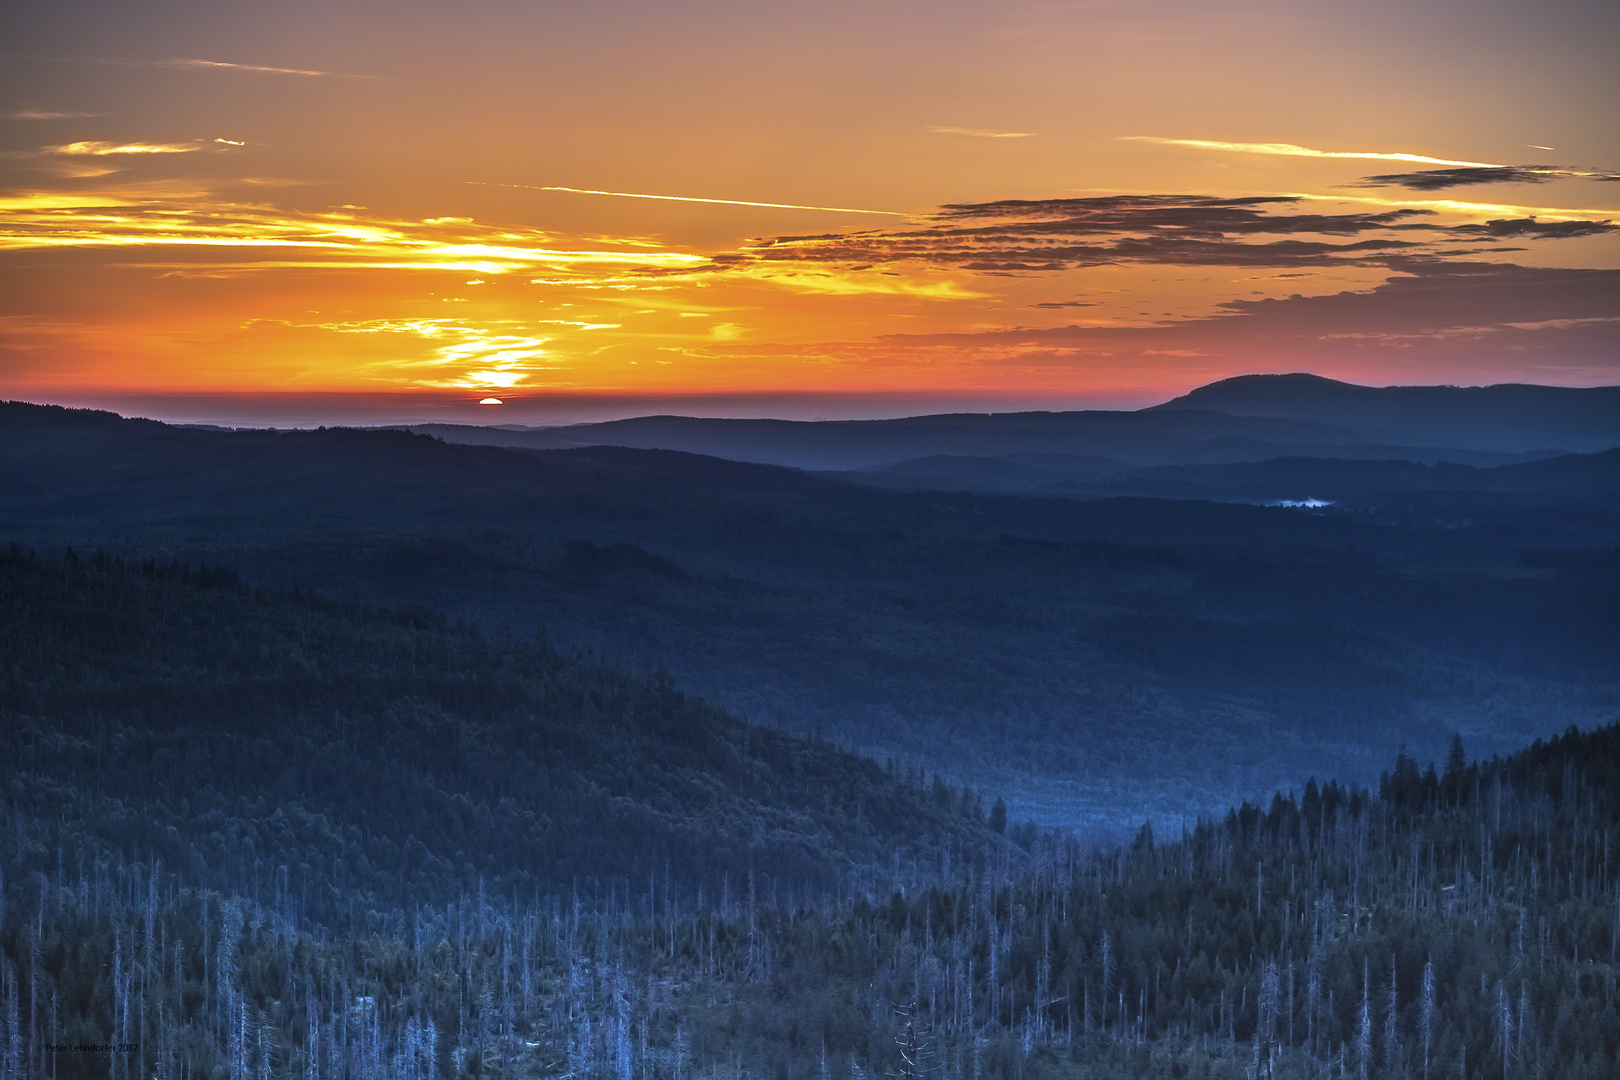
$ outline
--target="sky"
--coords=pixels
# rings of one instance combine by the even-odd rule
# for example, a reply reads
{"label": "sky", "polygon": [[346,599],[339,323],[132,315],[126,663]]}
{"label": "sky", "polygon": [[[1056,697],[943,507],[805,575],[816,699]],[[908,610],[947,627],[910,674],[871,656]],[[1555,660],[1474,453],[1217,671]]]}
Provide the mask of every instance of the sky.
{"label": "sky", "polygon": [[654,412],[845,417],[967,409],[1141,407],[1231,374],[1301,370],[1366,384],[1620,384],[1620,6],[1595,0],[1193,1],[1179,0],[819,0],[815,3],[647,0],[288,0],[282,3],[65,1],[8,12],[0,42],[0,398],[95,406],[168,419],[291,423],[417,420],[541,422]]}

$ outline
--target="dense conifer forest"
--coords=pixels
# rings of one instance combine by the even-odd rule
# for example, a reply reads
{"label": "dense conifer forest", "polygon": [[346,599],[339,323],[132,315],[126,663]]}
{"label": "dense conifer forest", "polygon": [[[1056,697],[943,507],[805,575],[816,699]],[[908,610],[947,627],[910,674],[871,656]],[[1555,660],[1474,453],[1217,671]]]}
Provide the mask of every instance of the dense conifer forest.
{"label": "dense conifer forest", "polygon": [[531,643],[495,638],[426,610],[390,610],[246,588],[230,572],[66,553],[46,558],[15,548],[0,556],[0,586],[10,605],[0,632],[0,715],[15,738],[5,766],[9,804],[25,817],[56,819],[125,850],[147,852],[200,886],[263,896],[279,888],[313,918],[330,922],[365,904],[442,903],[474,879],[501,896],[565,889],[647,892],[649,881],[685,896],[754,870],[796,890],[832,891],[860,870],[990,841],[976,794],[904,778],[834,747],[753,726],[675,689],[661,671],[640,677]]}
{"label": "dense conifer forest", "polygon": [[1323,780],[1165,837],[1144,826],[1133,843],[1105,849],[1007,822],[1005,810],[941,781],[742,722],[676,691],[657,671],[641,678],[535,645],[496,640],[430,612],[376,608],[245,587],[228,571],[15,548],[0,559],[7,600],[0,696],[7,731],[0,924],[0,1080],[44,1076],[730,1078],[1012,1077],[1611,1077],[1620,1065],[1620,726],[1562,735],[1505,758],[1469,762],[1460,738],[1439,767],[1399,756],[1374,791]]}

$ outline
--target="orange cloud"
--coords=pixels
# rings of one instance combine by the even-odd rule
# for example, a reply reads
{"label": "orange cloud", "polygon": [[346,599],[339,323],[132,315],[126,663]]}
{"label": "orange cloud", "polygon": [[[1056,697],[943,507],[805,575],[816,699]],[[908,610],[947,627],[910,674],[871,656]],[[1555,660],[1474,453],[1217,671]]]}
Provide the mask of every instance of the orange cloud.
{"label": "orange cloud", "polygon": [[149,143],[133,143],[123,144],[100,141],[81,141],[63,145],[47,147],[45,152],[66,155],[105,156],[139,154],[169,154],[194,153],[204,148],[196,143],[163,144]]}
{"label": "orange cloud", "polygon": [[[630,249],[550,247],[556,237],[546,232],[483,226],[466,219],[393,220],[364,218],[349,212],[294,213],[266,206],[199,199],[176,202],[151,198],[148,189],[136,189],[126,196],[114,191],[102,194],[34,193],[0,200],[0,250],[96,247],[157,250],[182,247],[234,252],[234,260],[216,260],[192,266],[212,272],[319,268],[424,269],[499,274],[540,268],[577,270],[591,265],[667,268],[701,264],[703,257],[680,252],[647,250],[639,244]],[[243,249],[304,252],[304,258],[244,257]],[[171,270],[187,268],[168,256],[154,257],[151,265]]]}

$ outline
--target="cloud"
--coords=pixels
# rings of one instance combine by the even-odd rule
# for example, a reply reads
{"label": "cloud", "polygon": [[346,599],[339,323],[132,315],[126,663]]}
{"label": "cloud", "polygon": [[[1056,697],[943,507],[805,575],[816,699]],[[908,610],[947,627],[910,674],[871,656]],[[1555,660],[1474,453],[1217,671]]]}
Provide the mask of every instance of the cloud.
{"label": "cloud", "polygon": [[938,221],[953,222],[1021,220],[1020,231],[1097,234],[1131,231],[1172,231],[1180,234],[1206,236],[1266,233],[1317,233],[1347,235],[1408,224],[1409,219],[1427,215],[1427,210],[1399,209],[1376,213],[1325,214],[1273,213],[1271,207],[1291,207],[1302,200],[1289,196],[1222,197],[1167,195],[1124,195],[1087,198],[1040,200],[1008,200],[971,204],[945,204],[935,216]]}
{"label": "cloud", "polygon": [[1366,176],[1355,186],[1364,187],[1399,186],[1422,191],[1442,190],[1462,186],[1492,183],[1545,183],[1552,180],[1575,178],[1609,181],[1620,180],[1620,176],[1549,166],[1526,165],[1522,166],[1485,166],[1461,167]]}
{"label": "cloud", "polygon": [[25,109],[0,114],[1,118],[17,120],[47,120],[97,117],[107,115],[103,113],[51,111]]}
{"label": "cloud", "polygon": [[1467,371],[1470,377],[1517,378],[1548,364],[1574,365],[1590,378],[1613,378],[1620,342],[1620,270],[1580,270],[1415,259],[1396,262],[1397,275],[1372,288],[1321,295],[1226,301],[1214,313],[1198,318],[1147,325],[1097,324],[887,335],[873,344],[893,362],[918,362],[945,354],[967,363],[1049,370],[1118,368],[1125,371],[1151,357],[1197,355],[1255,370],[1268,364],[1283,365],[1282,370],[1350,364],[1364,371],[1379,363],[1400,367],[1420,351],[1432,381],[1437,370]]}
{"label": "cloud", "polygon": [[[1268,270],[1337,267],[1385,270],[1398,260],[1455,258],[1478,251],[1459,251],[1457,245],[1506,240],[1537,242],[1620,232],[1612,221],[1510,214],[1479,221],[1492,207],[1445,203],[1332,213],[1319,212],[1306,196],[1117,195],[1092,197],[947,204],[931,215],[888,227],[856,231],[784,235],[757,240],[741,250],[712,256],[704,264],[643,273],[689,279],[713,275],[768,281],[813,292],[897,292],[894,282],[926,280],[930,296],[971,295],[942,288],[952,273],[1002,277],[1057,273],[1092,267],[1142,265]],[[1072,306],[1054,301],[1047,308]]]}
{"label": "cloud", "polygon": [[[0,224],[0,238],[19,239],[28,234],[47,231],[50,222],[58,217],[66,225],[106,210],[119,210],[143,204],[187,200],[203,194],[196,186],[182,181],[152,181],[99,190],[61,190],[22,192],[0,195],[0,210],[8,215]],[[46,215],[46,211],[76,211],[72,214]]]}
{"label": "cloud", "polygon": [[[0,250],[119,249],[135,265],[181,273],[195,272],[213,275],[287,269],[374,269],[441,270],[479,274],[545,271],[570,278],[594,278],[601,268],[667,268],[701,264],[702,256],[635,245],[623,250],[605,242],[587,246],[560,243],[551,233],[482,225],[460,218],[435,221],[399,221],[351,211],[299,212],[228,201],[204,190],[177,185],[149,184],[96,192],[53,192],[0,199],[0,210],[8,211],[0,228]],[[177,251],[195,252],[193,260],[175,261]]]}
{"label": "cloud", "polygon": [[295,330],[316,330],[348,335],[398,335],[433,342],[431,351],[412,360],[393,355],[373,366],[390,371],[409,370],[411,384],[424,387],[488,390],[526,386],[539,374],[557,367],[553,351],[547,347],[554,338],[534,334],[533,327],[540,325],[581,325],[545,319],[533,324],[518,320],[480,320],[475,322],[450,318],[379,318],[349,321],[288,323],[277,320],[254,320],[259,323]]}
{"label": "cloud", "polygon": [[1001,139],[1008,138],[1025,138],[1034,137],[1035,133],[1025,132],[1016,132],[971,128],[948,126],[930,126],[928,130],[937,134],[956,135],[972,137]]}
{"label": "cloud", "polygon": [[981,293],[928,268],[919,274],[872,272],[871,266],[837,267],[783,265],[735,256],[717,256],[702,266],[665,271],[656,269],[643,272],[640,278],[673,276],[679,279],[691,279],[721,273],[727,276],[789,289],[799,293],[829,296],[865,296],[880,295],[941,300],[963,300],[984,297]]}
{"label": "cloud", "polygon": [[102,156],[148,154],[173,154],[198,152],[206,145],[195,142],[183,143],[130,143],[124,144],[101,141],[82,141],[44,148],[46,153],[73,156]]}
{"label": "cloud", "polygon": [[298,179],[283,177],[238,176],[232,179],[230,183],[244,186],[274,188],[293,187],[322,186],[331,184],[336,182],[328,180]]}
{"label": "cloud", "polygon": [[708,268],[726,273],[764,264],[829,264],[853,270],[901,264],[993,274],[1017,274],[1126,263],[1268,267],[1314,266],[1374,260],[1423,245],[1424,239],[1402,237],[1407,230],[1433,230],[1428,211],[1407,208],[1338,214],[1300,212],[1294,197],[1270,196],[1231,199],[1202,196],[1137,195],[945,205],[919,224],[856,232],[791,235],[761,240],[743,251],[714,257]]}
{"label": "cloud", "polygon": [[[0,151],[0,160],[16,163],[17,168],[58,179],[83,180],[114,175],[132,167],[128,159],[194,154],[203,152],[226,153],[246,144],[225,139],[179,142],[121,142],[86,140],[22,150]],[[25,200],[48,194],[44,192],[20,193]]]}
{"label": "cloud", "polygon": [[1511,264],[1451,262],[1430,259],[1394,260],[1391,267],[1400,274],[1367,292],[1352,291],[1314,297],[1228,301],[1219,306],[1243,318],[1258,320],[1272,329],[1292,328],[1320,332],[1325,328],[1370,332],[1431,332],[1458,327],[1478,327],[1486,318],[1491,324],[1534,324],[1562,320],[1605,320],[1620,314],[1620,270],[1529,267]]}
{"label": "cloud", "polygon": [[1616,212],[1614,208],[1582,208],[1538,206],[1445,199],[1414,199],[1396,200],[1368,195],[1340,195],[1334,196],[1303,194],[1296,196],[1303,201],[1336,203],[1353,202],[1369,205],[1423,210],[1436,214],[1453,214],[1473,218],[1480,218],[1492,215],[1546,218],[1557,221],[1604,221]]}
{"label": "cloud", "polygon": [[1609,221],[1584,221],[1570,220],[1551,222],[1540,222],[1533,218],[1491,220],[1485,223],[1454,226],[1450,230],[1453,234],[1488,239],[1516,238],[1553,239],[1585,237],[1620,231],[1620,227]]}

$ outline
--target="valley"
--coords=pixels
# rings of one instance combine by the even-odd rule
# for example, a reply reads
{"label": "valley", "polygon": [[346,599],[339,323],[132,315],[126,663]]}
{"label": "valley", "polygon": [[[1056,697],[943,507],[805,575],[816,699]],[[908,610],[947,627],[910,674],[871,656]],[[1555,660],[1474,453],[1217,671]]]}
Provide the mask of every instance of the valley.
{"label": "valley", "polygon": [[[713,455],[716,446],[533,446],[393,430],[188,428],[52,406],[0,404],[0,718],[14,743],[5,763],[0,1080],[39,1075],[725,1078],[1022,1077],[1608,1076],[1620,1057],[1615,736],[1620,694],[1620,482],[1611,450],[1485,446],[1361,459],[1367,433],[1334,417],[1191,414],[1199,431],[1293,431],[1252,461],[1193,438],[1146,461],[1075,456],[1076,431],[1180,423],[1178,412],[878,424],[833,454],[817,428],[814,469]],[[926,451],[972,427],[988,456],[861,457]],[[1451,427],[1396,432],[1432,448]],[[1314,454],[1331,419],[1343,454]]]}

